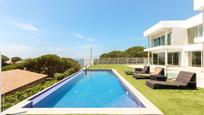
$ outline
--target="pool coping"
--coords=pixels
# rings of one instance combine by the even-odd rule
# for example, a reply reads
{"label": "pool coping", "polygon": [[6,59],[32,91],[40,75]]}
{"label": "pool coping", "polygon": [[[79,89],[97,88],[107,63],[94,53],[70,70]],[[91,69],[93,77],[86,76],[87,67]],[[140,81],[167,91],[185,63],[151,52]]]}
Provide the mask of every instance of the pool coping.
{"label": "pool coping", "polygon": [[141,93],[134,87],[123,77],[114,69],[89,69],[92,70],[108,70],[113,72],[121,81],[128,90],[136,96],[139,101],[146,107],[144,108],[22,108],[24,107],[30,103],[31,103],[31,99],[45,92],[53,87],[58,85],[64,81],[68,79],[72,78],[77,75],[81,73],[82,70],[74,74],[73,74],[66,78],[43,90],[19,103],[8,109],[3,112],[3,114],[14,114],[18,113],[23,114],[112,114],[135,115],[163,115],[163,113],[152,103]]}

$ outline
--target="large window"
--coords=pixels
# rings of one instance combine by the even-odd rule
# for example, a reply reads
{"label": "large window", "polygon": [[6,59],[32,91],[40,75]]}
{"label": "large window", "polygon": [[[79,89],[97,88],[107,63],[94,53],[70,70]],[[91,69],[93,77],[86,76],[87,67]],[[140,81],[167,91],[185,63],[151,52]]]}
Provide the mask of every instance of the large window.
{"label": "large window", "polygon": [[153,64],[156,65],[158,64],[158,54],[153,54]]}
{"label": "large window", "polygon": [[172,33],[168,33],[167,40],[167,45],[171,45],[171,43]]}
{"label": "large window", "polygon": [[[152,41],[152,47],[161,46],[161,45],[165,45],[165,35],[163,35],[154,39],[152,39],[151,43]],[[171,32],[167,34],[167,45],[171,45],[172,32]]]}
{"label": "large window", "polygon": [[165,36],[161,36],[157,38],[152,40],[152,47],[161,46],[161,45],[165,45]]}
{"label": "large window", "polygon": [[172,52],[174,53],[168,53],[168,64],[171,65],[179,65],[179,61],[180,53],[176,52]]}
{"label": "large window", "polygon": [[159,60],[159,65],[165,65],[165,53],[160,53],[158,54]]}
{"label": "large window", "polygon": [[199,51],[197,52],[192,52],[192,66],[197,67],[201,67],[201,52]]}
{"label": "large window", "polygon": [[203,25],[202,24],[198,26],[198,37],[202,37],[203,35]]}
{"label": "large window", "polygon": [[165,36],[161,36],[160,39],[160,45],[165,45]]}
{"label": "large window", "polygon": [[158,65],[165,65],[165,53],[157,53],[153,54],[153,64]]}
{"label": "large window", "polygon": [[202,37],[203,35],[203,25],[201,24],[199,25],[198,25],[189,29],[188,30],[188,40],[189,44],[195,43],[194,42],[194,38]]}

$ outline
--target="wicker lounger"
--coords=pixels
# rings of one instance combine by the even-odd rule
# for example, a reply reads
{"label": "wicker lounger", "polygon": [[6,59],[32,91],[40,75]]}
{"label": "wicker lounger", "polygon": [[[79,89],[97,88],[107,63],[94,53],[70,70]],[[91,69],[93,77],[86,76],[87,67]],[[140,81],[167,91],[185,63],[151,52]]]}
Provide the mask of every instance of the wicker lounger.
{"label": "wicker lounger", "polygon": [[158,78],[154,80],[160,80],[160,77],[163,77],[161,79],[164,77],[164,79],[166,79],[164,76],[164,72],[164,68],[156,67],[153,73],[147,74],[139,73],[138,75],[137,73],[133,74],[133,78],[134,77],[137,79],[148,79],[152,78],[152,80],[155,76],[156,77]]}
{"label": "wicker lounger", "polygon": [[146,85],[150,87],[150,88],[157,89],[196,89],[196,73],[181,71],[178,75],[176,80],[173,82],[156,81],[152,80],[148,80],[146,83]]}
{"label": "wicker lounger", "polygon": [[150,71],[150,67],[149,66],[145,66],[142,68],[135,68],[135,71],[126,71],[124,72],[128,75],[131,75],[141,73],[149,73]]}

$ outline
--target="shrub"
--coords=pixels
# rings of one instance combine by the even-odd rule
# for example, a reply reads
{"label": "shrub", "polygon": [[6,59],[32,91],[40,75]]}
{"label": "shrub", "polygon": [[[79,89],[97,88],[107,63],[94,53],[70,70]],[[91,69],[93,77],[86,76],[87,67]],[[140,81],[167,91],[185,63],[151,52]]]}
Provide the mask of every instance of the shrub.
{"label": "shrub", "polygon": [[64,79],[65,78],[65,74],[63,73],[55,73],[54,76],[55,79],[59,81],[60,80]]}
{"label": "shrub", "polygon": [[13,64],[5,66],[2,68],[3,71],[15,69],[24,69],[25,65],[25,63],[20,63],[18,64]]}
{"label": "shrub", "polygon": [[2,67],[8,64],[5,63],[10,60],[9,59],[7,56],[3,55],[2,56]]}
{"label": "shrub", "polygon": [[15,63],[22,60],[20,57],[12,57],[11,60],[12,63]]}

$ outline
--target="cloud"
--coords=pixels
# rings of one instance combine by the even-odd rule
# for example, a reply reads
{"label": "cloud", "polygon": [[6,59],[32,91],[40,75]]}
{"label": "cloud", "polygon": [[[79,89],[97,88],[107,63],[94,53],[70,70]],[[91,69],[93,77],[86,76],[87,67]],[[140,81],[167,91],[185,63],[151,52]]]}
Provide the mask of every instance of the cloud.
{"label": "cloud", "polygon": [[94,42],[95,40],[96,39],[90,38],[88,38],[87,41]]}
{"label": "cloud", "polygon": [[78,38],[83,39],[86,37],[78,33],[72,33],[72,35]]}
{"label": "cloud", "polygon": [[62,47],[48,47],[47,50],[53,52],[64,52],[72,50],[70,48]]}
{"label": "cloud", "polygon": [[39,49],[41,48],[36,48],[24,45],[18,44],[9,44],[5,45],[0,45],[0,52],[3,52],[1,53],[10,57],[19,56],[23,58],[28,58],[35,57],[46,54],[57,54],[61,56],[67,56],[67,54],[69,54],[71,50],[70,48],[62,47],[54,46],[56,47],[47,47],[43,48]]}
{"label": "cloud", "polygon": [[93,38],[91,38],[83,35],[79,33],[71,33],[72,35],[79,39],[86,40],[84,41],[94,42],[96,40]]}
{"label": "cloud", "polygon": [[35,32],[42,32],[39,28],[34,25],[30,23],[23,23],[13,22],[13,24],[17,27],[21,29],[30,31]]}
{"label": "cloud", "polygon": [[0,50],[2,53],[3,54],[4,54],[10,57],[16,56],[20,56],[24,57],[33,56],[33,54],[36,50],[36,49],[29,46],[17,44],[9,44],[5,45],[0,45]]}
{"label": "cloud", "polygon": [[95,48],[96,47],[92,44],[86,44],[88,45],[83,45],[80,47],[85,48],[87,49],[93,47],[91,48]]}
{"label": "cloud", "polygon": [[11,24],[20,29],[21,29],[34,32],[42,32],[42,30],[38,27],[31,23],[19,22],[13,20],[14,17],[8,16],[1,16],[0,14],[0,21],[2,21],[6,23]]}

